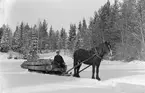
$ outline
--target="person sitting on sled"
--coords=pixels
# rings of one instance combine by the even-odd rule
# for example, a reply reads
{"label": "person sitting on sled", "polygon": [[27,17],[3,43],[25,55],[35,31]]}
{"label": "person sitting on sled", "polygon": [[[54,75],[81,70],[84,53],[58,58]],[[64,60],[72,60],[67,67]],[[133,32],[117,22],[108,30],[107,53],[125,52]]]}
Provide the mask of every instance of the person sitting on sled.
{"label": "person sitting on sled", "polygon": [[55,63],[58,67],[65,68],[65,63],[63,58],[60,54],[60,51],[58,49],[56,52],[57,55],[54,57],[54,65]]}

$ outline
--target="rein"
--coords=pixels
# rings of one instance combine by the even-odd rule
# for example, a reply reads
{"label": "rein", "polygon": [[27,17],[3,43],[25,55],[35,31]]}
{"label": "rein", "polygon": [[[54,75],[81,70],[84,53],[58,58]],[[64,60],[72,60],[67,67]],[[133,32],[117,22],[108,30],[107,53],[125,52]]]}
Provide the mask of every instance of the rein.
{"label": "rein", "polygon": [[101,59],[103,58],[101,57],[100,57],[96,48],[95,49],[95,55]]}
{"label": "rein", "polygon": [[[71,68],[67,71],[64,73],[63,74],[63,75],[68,73],[69,72],[83,63],[91,59],[96,56],[100,58],[101,59],[102,59],[99,55],[95,47],[95,54],[92,55],[92,56],[85,60],[81,62],[75,66]],[[88,66],[78,72],[81,72],[85,69],[91,66],[92,65],[88,65]]]}
{"label": "rein", "polygon": [[93,55],[87,59],[81,62],[75,66],[71,68],[67,71],[64,73],[63,74],[63,75],[68,73],[69,72],[83,63],[91,59],[97,55],[95,54]]}

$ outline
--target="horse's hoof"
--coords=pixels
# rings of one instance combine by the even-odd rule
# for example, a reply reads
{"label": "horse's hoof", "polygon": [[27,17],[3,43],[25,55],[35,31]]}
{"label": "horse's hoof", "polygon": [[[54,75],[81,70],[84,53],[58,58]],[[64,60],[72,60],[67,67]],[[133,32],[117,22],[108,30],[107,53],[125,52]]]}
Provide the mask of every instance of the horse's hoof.
{"label": "horse's hoof", "polygon": [[92,79],[95,79],[95,77],[92,77]]}
{"label": "horse's hoof", "polygon": [[80,76],[75,74],[72,76],[77,77],[79,78]]}
{"label": "horse's hoof", "polygon": [[76,77],[76,74],[73,74],[73,77]]}
{"label": "horse's hoof", "polygon": [[79,77],[81,76],[77,75],[78,78],[81,78]]}
{"label": "horse's hoof", "polygon": [[101,80],[99,77],[95,78],[99,81]]}

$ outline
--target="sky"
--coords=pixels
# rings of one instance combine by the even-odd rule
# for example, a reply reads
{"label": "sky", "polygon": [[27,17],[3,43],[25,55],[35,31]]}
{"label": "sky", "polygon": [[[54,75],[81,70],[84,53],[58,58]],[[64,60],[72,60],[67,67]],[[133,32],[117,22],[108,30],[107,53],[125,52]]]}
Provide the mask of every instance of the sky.
{"label": "sky", "polygon": [[[12,30],[14,31],[16,27],[17,24],[18,26],[21,22],[22,21],[26,23],[29,23],[32,27],[34,24],[38,24],[38,22],[43,20],[46,19],[48,24],[48,28],[50,28],[51,24],[53,28],[55,30],[60,30],[62,27],[66,29],[67,30],[69,30],[69,27],[71,23],[76,24],[78,24],[84,17],[88,23],[91,17],[93,16],[95,11],[96,11],[103,5],[108,1],[106,0],[0,0],[0,26],[4,23],[9,25]],[[111,4],[115,1],[114,0],[110,0]]]}

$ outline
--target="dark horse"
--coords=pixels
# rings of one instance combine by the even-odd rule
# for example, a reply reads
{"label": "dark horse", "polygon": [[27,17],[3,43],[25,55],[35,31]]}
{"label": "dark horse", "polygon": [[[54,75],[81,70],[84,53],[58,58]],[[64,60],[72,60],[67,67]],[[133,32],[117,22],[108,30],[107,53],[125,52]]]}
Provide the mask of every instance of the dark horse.
{"label": "dark horse", "polygon": [[[100,80],[99,75],[99,68],[102,58],[103,60],[104,55],[109,53],[109,51],[112,56],[112,52],[110,42],[104,41],[106,42],[104,42],[99,45],[97,45],[99,46],[91,49],[92,50],[79,49],[75,51],[73,56],[74,58],[74,66],[78,65],[80,62],[84,61],[83,63],[88,65],[92,65],[92,79],[95,79],[94,75],[95,73],[95,67],[96,69],[96,79],[99,80]],[[76,77],[80,77],[79,74],[79,70],[81,66],[81,64],[75,68],[74,69],[74,76]],[[90,60],[87,60],[88,59]]]}

